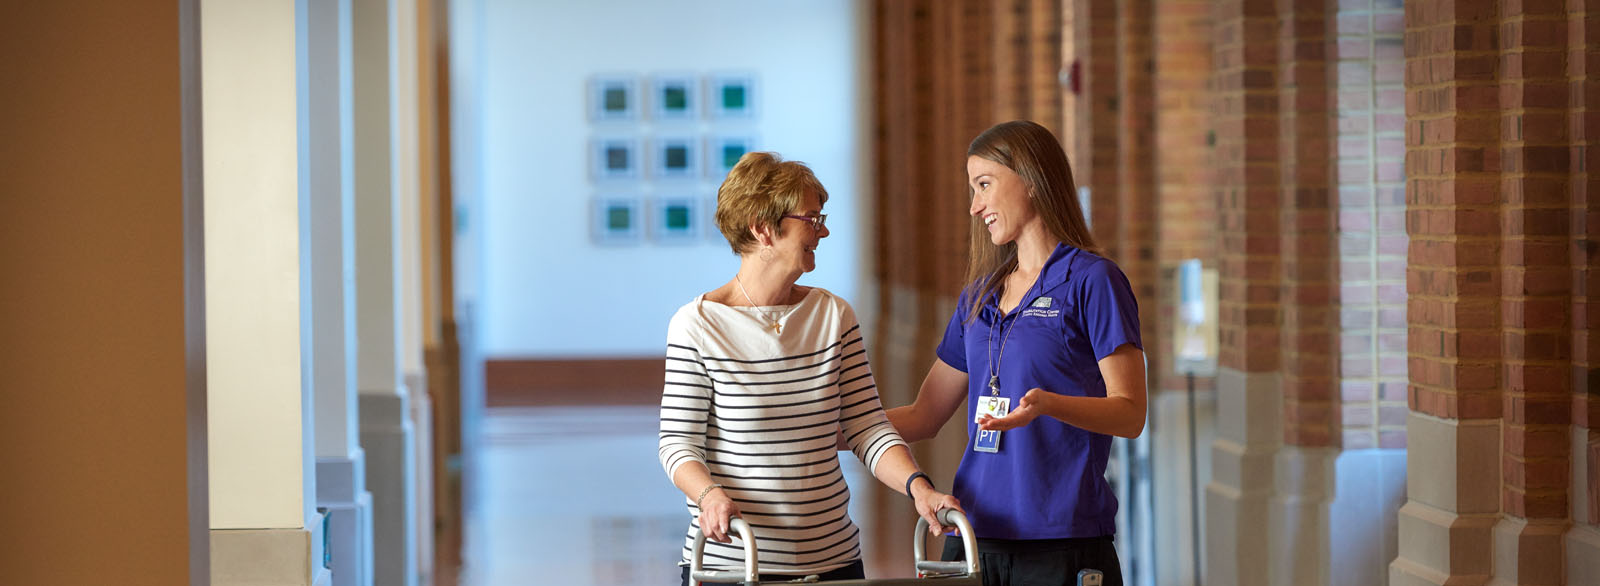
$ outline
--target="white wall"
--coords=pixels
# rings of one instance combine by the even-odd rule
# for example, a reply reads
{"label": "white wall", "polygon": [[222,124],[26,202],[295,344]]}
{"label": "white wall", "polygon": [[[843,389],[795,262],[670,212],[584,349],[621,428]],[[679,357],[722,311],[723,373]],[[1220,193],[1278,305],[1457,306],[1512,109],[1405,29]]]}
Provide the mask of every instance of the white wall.
{"label": "white wall", "polygon": [[[666,323],[677,307],[732,278],[738,262],[722,240],[705,237],[690,245],[643,243],[630,247],[594,246],[590,234],[590,200],[596,189],[587,172],[591,128],[586,109],[586,86],[594,74],[629,73],[643,81],[658,73],[754,72],[758,77],[758,120],[745,126],[758,138],[757,146],[809,164],[831,193],[826,209],[832,234],[817,251],[818,269],[799,282],[824,287],[852,299],[858,294],[857,250],[865,236],[856,213],[858,171],[870,153],[858,148],[859,12],[848,0],[786,1],[701,0],[674,2],[647,0],[593,0],[585,1],[475,0],[481,3],[481,51],[475,79],[459,80],[482,85],[468,92],[481,116],[480,165],[463,164],[458,173],[477,173],[478,194],[463,194],[463,201],[482,203],[467,211],[465,231],[482,230],[480,309],[483,353],[490,357],[658,355],[663,352]],[[702,178],[697,191],[705,200],[714,195],[717,184]],[[638,135],[654,136],[648,114]],[[731,126],[701,122],[703,131]],[[655,180],[639,180],[647,195]]]}

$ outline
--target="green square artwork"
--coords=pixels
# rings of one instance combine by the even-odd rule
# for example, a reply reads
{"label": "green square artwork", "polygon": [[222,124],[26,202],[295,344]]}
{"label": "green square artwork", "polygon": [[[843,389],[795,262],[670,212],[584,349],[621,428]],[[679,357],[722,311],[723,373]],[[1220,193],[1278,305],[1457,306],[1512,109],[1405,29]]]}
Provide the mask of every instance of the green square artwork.
{"label": "green square artwork", "polygon": [[606,147],[606,166],[607,170],[622,171],[629,169],[628,153],[626,148],[618,147]]}
{"label": "green square artwork", "polygon": [[610,112],[623,112],[627,110],[627,92],[625,88],[617,87],[609,87],[604,90],[603,101],[605,111]]}
{"label": "green square artwork", "polygon": [[729,169],[733,168],[746,152],[745,146],[741,143],[739,144],[728,144],[723,146],[722,153],[722,167]]}
{"label": "green square artwork", "polygon": [[730,84],[722,87],[722,107],[726,110],[742,110],[746,108],[746,88],[742,85],[734,85]]}
{"label": "green square artwork", "polygon": [[681,146],[672,146],[666,148],[665,155],[665,164],[666,168],[674,170],[681,170],[685,169],[689,166],[688,159],[688,151],[687,147]]}
{"label": "green square artwork", "polygon": [[690,221],[690,210],[688,206],[684,205],[668,205],[665,210],[665,217],[666,229],[674,231],[684,231],[688,230]]}
{"label": "green square artwork", "polygon": [[664,108],[669,111],[679,111],[686,110],[688,106],[687,88],[680,86],[671,86],[664,89],[662,97]]}
{"label": "green square artwork", "polygon": [[606,218],[606,226],[608,231],[617,232],[624,232],[630,229],[632,225],[631,209],[624,205],[611,205],[607,207]]}

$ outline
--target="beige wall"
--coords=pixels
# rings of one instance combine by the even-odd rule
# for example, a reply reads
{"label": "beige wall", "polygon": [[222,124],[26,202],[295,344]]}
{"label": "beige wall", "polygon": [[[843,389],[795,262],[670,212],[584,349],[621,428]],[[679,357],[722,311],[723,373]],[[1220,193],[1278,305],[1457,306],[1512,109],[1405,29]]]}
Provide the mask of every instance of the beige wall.
{"label": "beige wall", "polygon": [[192,521],[205,522],[203,489],[193,518],[188,481],[192,460],[203,478],[203,449],[191,455],[186,430],[204,426],[203,414],[187,423],[186,346],[186,318],[179,2],[121,1],[92,3],[13,3],[0,21],[0,76],[7,88],[0,92],[0,343],[0,553],[1,582],[19,584],[182,584],[190,582]]}

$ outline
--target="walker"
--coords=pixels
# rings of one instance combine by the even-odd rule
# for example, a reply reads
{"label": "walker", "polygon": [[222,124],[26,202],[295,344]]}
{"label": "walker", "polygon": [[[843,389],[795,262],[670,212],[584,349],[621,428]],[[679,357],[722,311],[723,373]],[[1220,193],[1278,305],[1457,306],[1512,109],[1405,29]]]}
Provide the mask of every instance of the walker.
{"label": "walker", "polygon": [[[925,556],[928,522],[920,516],[917,520],[913,543],[914,565],[919,578],[900,578],[832,581],[823,584],[834,586],[983,586],[976,540],[970,523],[964,514],[953,509],[941,509],[937,514],[940,524],[958,527],[965,554],[965,561],[928,561]],[[755,536],[749,525],[739,518],[733,518],[730,523],[730,530],[738,533],[745,551],[745,572],[702,569],[706,537],[699,528],[692,528],[693,544],[690,560],[690,586],[701,586],[701,581],[735,582],[743,586],[760,586]],[[1102,573],[1097,570],[1084,570],[1078,574],[1077,585],[1082,586],[1101,586]],[[817,576],[813,575],[767,584],[801,584],[820,583]]]}

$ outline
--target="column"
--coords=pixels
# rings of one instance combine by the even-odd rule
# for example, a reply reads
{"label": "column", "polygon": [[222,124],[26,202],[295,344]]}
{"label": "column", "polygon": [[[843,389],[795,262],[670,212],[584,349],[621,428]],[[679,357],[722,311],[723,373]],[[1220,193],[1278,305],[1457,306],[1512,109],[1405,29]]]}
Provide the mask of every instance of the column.
{"label": "column", "polygon": [[390,0],[352,0],[353,160],[358,351],[357,358],[361,446],[366,454],[366,481],[373,498],[373,583],[388,586],[417,586],[416,535],[416,447],[409,393],[402,376],[401,236],[399,187],[400,170],[395,101],[396,33],[390,25],[397,9]]}
{"label": "column", "polygon": [[365,454],[359,443],[359,416],[357,407],[354,219],[352,126],[351,0],[313,0],[307,3],[306,30],[302,37],[308,81],[301,89],[308,108],[301,131],[306,134],[301,163],[311,190],[309,221],[311,304],[312,381],[316,397],[317,504],[328,517],[328,543],[334,586],[372,586],[372,497],[365,484]]}
{"label": "column", "polygon": [[138,586],[209,583],[204,256],[200,152],[198,1],[117,1],[76,5],[29,3],[9,5],[0,26],[5,109],[0,110],[0,194],[0,275],[0,373],[0,471],[0,528],[6,535],[0,581],[7,584],[115,584]]}
{"label": "column", "polygon": [[1215,191],[1218,203],[1219,305],[1219,359],[1216,439],[1212,445],[1212,482],[1207,486],[1206,583],[1248,586],[1268,584],[1269,534],[1266,527],[1274,485],[1274,458],[1282,441],[1281,340],[1280,246],[1278,76],[1278,8],[1274,0],[1224,0],[1216,5],[1213,43],[1216,140]]}
{"label": "column", "polygon": [[[1114,258],[1119,257],[1119,145],[1119,94],[1117,22],[1118,2],[1114,0],[1073,0],[1075,13],[1072,17],[1080,96],[1074,113],[1078,160],[1073,160],[1075,183],[1080,190],[1089,189],[1091,200],[1085,212],[1096,242]],[[1074,138],[1060,137],[1065,141]]]}
{"label": "column", "polygon": [[[1210,188],[1213,180],[1211,93],[1211,2],[1207,0],[1156,0],[1153,9],[1154,79],[1151,89],[1154,101],[1153,171],[1156,195],[1156,258],[1160,282],[1156,299],[1141,300],[1141,304],[1159,304],[1162,319],[1178,319],[1175,294],[1177,265],[1188,259],[1199,259],[1210,274],[1216,274],[1216,199]],[[1156,574],[1166,584],[1192,585],[1205,574],[1195,563],[1204,559],[1204,539],[1194,539],[1206,523],[1204,500],[1199,494],[1211,480],[1210,447],[1213,441],[1215,409],[1214,376],[1195,376],[1195,445],[1190,445],[1188,377],[1173,374],[1176,349],[1171,325],[1163,325],[1145,344],[1161,349],[1148,364],[1151,371],[1161,374],[1150,388],[1150,420],[1145,432],[1151,436],[1156,550]],[[1216,348],[1202,348],[1214,361]],[[1215,327],[1215,314],[1206,318]]]}
{"label": "column", "polygon": [[[1277,452],[1273,467],[1275,479],[1268,520],[1269,549],[1268,576],[1272,584],[1329,584],[1333,557],[1331,504],[1336,482],[1335,461],[1339,454],[1335,430],[1335,366],[1338,305],[1335,296],[1334,217],[1331,208],[1330,128],[1326,1],[1279,0],[1278,89],[1281,178],[1281,256],[1279,260],[1282,283],[1281,362],[1284,446]],[[1370,568],[1382,567],[1374,559]]]}
{"label": "column", "polygon": [[303,16],[295,2],[234,3],[205,0],[201,2],[203,147],[205,192],[207,355],[212,583],[217,584],[329,584],[331,575],[323,563],[322,515],[316,511],[313,400],[309,332],[311,297],[306,277],[309,183],[300,171],[303,118],[298,91],[308,72],[298,64],[297,39]]}
{"label": "column", "polygon": [[1496,16],[1494,3],[1443,0],[1405,12],[1406,46],[1418,48],[1406,66],[1406,149],[1408,260],[1408,364],[1407,501],[1399,512],[1399,554],[1388,570],[1392,586],[1487,582],[1493,571],[1492,529],[1500,517],[1501,414],[1499,223],[1498,145],[1500,138],[1495,48]]}
{"label": "column", "polygon": [[1570,274],[1571,408],[1569,498],[1571,526],[1564,537],[1566,576],[1570,584],[1600,583],[1600,429],[1600,399],[1595,399],[1597,375],[1600,368],[1600,308],[1593,299],[1600,290],[1600,272],[1593,269],[1600,261],[1600,256],[1592,247],[1600,221],[1600,208],[1593,194],[1600,193],[1600,175],[1587,171],[1600,163],[1600,152],[1591,147],[1596,114],[1600,114],[1600,92],[1591,85],[1588,56],[1600,51],[1600,11],[1591,10],[1590,0],[1567,0],[1566,9],[1569,35],[1567,41],[1567,84],[1570,89],[1568,111],[1570,173],[1568,198]]}
{"label": "column", "polygon": [[392,82],[395,160],[399,161],[394,174],[399,201],[397,234],[399,239],[398,255],[400,278],[400,348],[403,386],[407,389],[410,422],[412,431],[415,496],[412,511],[415,535],[412,555],[420,586],[431,586],[434,563],[432,401],[423,361],[422,282],[421,278],[422,194],[418,68],[420,60],[418,41],[419,18],[417,0],[393,0],[394,19],[392,64],[395,77]]}
{"label": "column", "polygon": [[1501,583],[1551,585],[1565,583],[1562,538],[1568,528],[1568,454],[1571,419],[1568,312],[1571,308],[1571,273],[1568,266],[1569,171],[1566,60],[1568,26],[1564,3],[1500,2],[1499,7],[1500,186],[1502,402],[1502,517],[1494,529],[1494,580]]}

